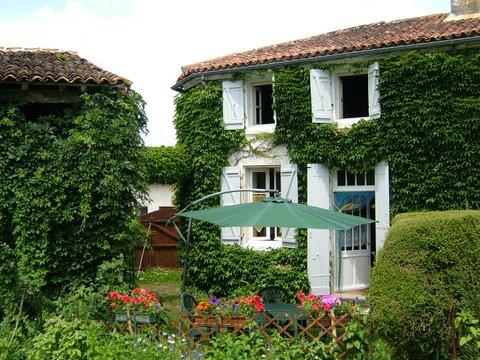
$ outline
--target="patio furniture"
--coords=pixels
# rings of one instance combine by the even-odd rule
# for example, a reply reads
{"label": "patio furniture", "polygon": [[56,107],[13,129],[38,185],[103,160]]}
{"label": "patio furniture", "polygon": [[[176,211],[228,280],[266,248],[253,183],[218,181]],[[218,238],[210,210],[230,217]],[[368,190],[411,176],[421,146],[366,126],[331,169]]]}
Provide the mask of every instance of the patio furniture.
{"label": "patio furniture", "polygon": [[259,294],[262,298],[264,303],[268,304],[268,303],[272,304],[281,303],[285,304],[287,301],[288,296],[285,290],[280,287],[276,286],[269,286],[264,288],[259,291]]}
{"label": "patio furniture", "polygon": [[182,293],[181,296],[181,310],[189,314],[193,314],[194,309],[198,303],[198,302],[191,294],[187,293]]}

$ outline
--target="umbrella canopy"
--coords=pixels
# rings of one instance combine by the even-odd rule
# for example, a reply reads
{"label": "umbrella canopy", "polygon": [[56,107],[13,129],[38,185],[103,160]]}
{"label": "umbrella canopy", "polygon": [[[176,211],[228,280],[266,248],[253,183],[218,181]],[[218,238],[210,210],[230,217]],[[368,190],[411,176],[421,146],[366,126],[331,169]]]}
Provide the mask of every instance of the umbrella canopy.
{"label": "umbrella canopy", "polygon": [[295,203],[288,199],[270,197],[257,202],[235,205],[211,208],[202,210],[176,213],[178,216],[206,221],[225,227],[246,226],[300,228],[345,230],[356,226],[376,222],[373,220],[307,205]]}

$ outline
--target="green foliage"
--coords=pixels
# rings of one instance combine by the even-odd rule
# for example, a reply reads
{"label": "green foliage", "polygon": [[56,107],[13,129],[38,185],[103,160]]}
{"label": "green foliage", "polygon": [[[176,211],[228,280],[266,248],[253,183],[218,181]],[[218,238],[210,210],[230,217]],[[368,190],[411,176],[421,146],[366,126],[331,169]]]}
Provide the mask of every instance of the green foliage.
{"label": "green foliage", "polygon": [[[27,289],[29,294],[42,292],[49,295],[72,282],[94,280],[98,265],[123,253],[127,264],[133,263],[133,248],[140,236],[140,225],[136,219],[137,200],[146,194],[146,185],[144,176],[141,131],[146,125],[143,102],[137,94],[130,92],[119,97],[116,91],[105,89],[93,95],[84,95],[80,104],[74,108],[68,108],[63,115],[48,115],[35,118],[25,117],[23,106],[10,104],[0,106],[0,242],[5,263],[0,267],[2,281],[8,282],[0,298],[21,288]],[[12,260],[16,265],[14,270],[11,266]]]}
{"label": "green foliage", "polygon": [[462,310],[457,315],[454,321],[455,329],[457,330],[459,339],[459,345],[462,350],[463,355],[465,359],[474,358],[478,358],[480,355],[480,320],[474,317],[472,313],[468,311]]}
{"label": "green foliage", "polygon": [[157,147],[145,147],[146,168],[149,185],[157,183],[164,184],[174,184],[180,181],[188,173],[189,161],[186,150],[181,146],[161,146]]}
{"label": "green foliage", "polygon": [[450,212],[431,212],[403,215],[395,219],[388,236],[385,246],[378,256],[376,265],[373,269],[368,298],[373,323],[378,334],[387,339],[399,352],[417,356],[427,356],[442,347],[448,349],[451,333],[447,323],[451,306],[476,313],[480,313],[480,279],[477,272],[480,267],[480,211],[452,211]]}
{"label": "green foliage", "polygon": [[228,334],[220,336],[216,338],[204,348],[204,359],[213,360],[234,359],[243,360],[257,359],[286,360],[335,359],[338,354],[338,348],[334,342],[327,345],[318,340],[308,341],[302,340],[298,340],[294,342],[275,333],[271,337],[267,337],[258,331],[253,326],[250,331],[245,334],[235,335]]}

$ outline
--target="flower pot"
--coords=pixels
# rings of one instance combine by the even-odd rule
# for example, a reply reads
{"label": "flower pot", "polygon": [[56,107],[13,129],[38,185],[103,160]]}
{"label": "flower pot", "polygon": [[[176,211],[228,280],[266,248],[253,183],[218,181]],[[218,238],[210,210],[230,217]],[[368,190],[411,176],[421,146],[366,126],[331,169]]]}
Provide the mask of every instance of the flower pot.
{"label": "flower pot", "polygon": [[222,316],[220,322],[221,323],[221,327],[227,329],[227,331],[236,331],[240,330],[246,326],[248,319],[244,316],[240,316],[236,315],[238,316]]}
{"label": "flower pot", "polygon": [[155,316],[151,314],[145,314],[139,313],[133,315],[133,322],[135,322],[137,324],[151,324],[155,322]]}
{"label": "flower pot", "polygon": [[[136,323],[137,324],[150,324],[155,322],[155,316],[151,314],[136,313],[138,314],[132,314],[132,322]],[[115,312],[114,315],[114,320],[117,322],[127,322],[127,314],[122,312]]]}
{"label": "flower pot", "polygon": [[216,315],[210,314],[204,314],[206,315],[201,314],[198,314],[194,315],[194,321],[193,325],[196,327],[201,327],[205,326],[210,327],[215,327],[217,324],[217,319]]}
{"label": "flower pot", "polygon": [[114,315],[114,320],[117,322],[125,322],[127,321],[127,317],[126,313],[122,312],[115,312]]}

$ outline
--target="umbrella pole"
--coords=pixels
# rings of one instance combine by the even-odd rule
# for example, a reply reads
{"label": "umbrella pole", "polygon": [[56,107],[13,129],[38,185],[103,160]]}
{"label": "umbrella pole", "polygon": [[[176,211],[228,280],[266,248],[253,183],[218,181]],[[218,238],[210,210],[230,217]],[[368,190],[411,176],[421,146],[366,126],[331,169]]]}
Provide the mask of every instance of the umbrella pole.
{"label": "umbrella pole", "polygon": [[184,264],[182,277],[182,281],[181,292],[183,293],[185,290],[187,274],[188,264],[188,259],[190,243],[191,232],[192,218],[189,218],[188,226],[187,235],[185,243]]}

